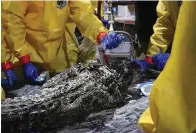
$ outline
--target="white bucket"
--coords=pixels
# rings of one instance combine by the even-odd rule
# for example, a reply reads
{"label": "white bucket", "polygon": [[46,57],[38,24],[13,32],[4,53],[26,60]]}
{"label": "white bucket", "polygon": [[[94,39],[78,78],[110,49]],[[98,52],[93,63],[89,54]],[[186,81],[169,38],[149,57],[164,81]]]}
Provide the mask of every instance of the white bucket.
{"label": "white bucket", "polygon": [[152,88],[153,84],[149,83],[151,84],[146,84],[141,87],[141,89],[142,93],[146,96],[149,96],[150,93]]}

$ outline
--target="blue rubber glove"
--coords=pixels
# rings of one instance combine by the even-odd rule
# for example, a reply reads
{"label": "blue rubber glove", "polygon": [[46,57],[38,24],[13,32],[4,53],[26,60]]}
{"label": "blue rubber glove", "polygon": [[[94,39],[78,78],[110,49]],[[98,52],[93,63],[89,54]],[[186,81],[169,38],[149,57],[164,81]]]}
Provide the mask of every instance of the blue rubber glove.
{"label": "blue rubber glove", "polygon": [[159,53],[161,54],[157,54],[152,56],[152,60],[154,67],[158,70],[163,70],[164,67],[170,55],[169,53]]}
{"label": "blue rubber glove", "polygon": [[9,84],[8,80],[6,79],[1,79],[1,83],[2,85],[7,84]]}
{"label": "blue rubber glove", "polygon": [[14,82],[18,80],[18,76],[17,78],[16,74],[13,69],[9,69],[11,70],[6,70],[5,73],[6,74],[9,85],[11,86],[15,83]]}
{"label": "blue rubber glove", "polygon": [[30,60],[30,56],[27,54],[19,58],[19,62],[22,64],[24,73],[27,79],[28,80],[32,82],[36,82],[37,77],[38,79],[39,74],[38,69],[34,66]]}
{"label": "blue rubber glove", "polygon": [[11,87],[13,85],[16,80],[18,80],[18,78],[16,74],[13,69],[13,63],[10,61],[4,61],[6,62],[1,62],[1,67],[3,71],[4,71],[7,78],[8,79],[1,79],[2,83],[0,84],[7,84],[8,83]]}
{"label": "blue rubber glove", "polygon": [[118,47],[121,42],[125,39],[124,35],[118,34],[114,32],[111,32],[107,33],[101,40],[100,38],[100,43],[103,49],[113,49]]}
{"label": "blue rubber glove", "polygon": [[136,60],[135,62],[140,66],[141,70],[143,73],[147,72],[148,68],[150,64],[150,63],[145,60]]}
{"label": "blue rubber glove", "polygon": [[33,62],[30,62],[25,64],[24,63],[23,68],[26,78],[32,82],[36,82],[37,77],[38,79],[39,74],[38,69],[31,63]]}

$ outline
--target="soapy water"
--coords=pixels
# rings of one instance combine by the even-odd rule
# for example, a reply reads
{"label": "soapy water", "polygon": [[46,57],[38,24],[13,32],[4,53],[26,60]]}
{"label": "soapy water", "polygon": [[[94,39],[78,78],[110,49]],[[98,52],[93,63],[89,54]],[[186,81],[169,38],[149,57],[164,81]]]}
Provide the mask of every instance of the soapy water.
{"label": "soapy water", "polygon": [[49,75],[49,71],[46,71],[42,72],[37,78],[36,80],[38,83],[41,82],[39,83],[47,81],[50,77]]}
{"label": "soapy water", "polygon": [[113,110],[104,110],[98,113],[94,114],[91,114],[88,119],[95,119],[87,123],[88,120],[85,121],[81,123],[76,124],[71,127],[64,127],[64,128],[57,131],[49,131],[46,133],[144,133],[144,131],[140,129],[139,130],[138,123],[139,118],[148,106],[148,98],[146,97],[142,97],[141,99],[135,100],[131,100],[125,105],[119,108],[117,108]]}
{"label": "soapy water", "polygon": [[[148,106],[148,98],[146,97],[142,97],[141,99],[137,100],[130,100],[129,103],[128,103],[122,107],[118,108],[114,111],[113,117],[111,120],[104,123],[103,124],[103,125],[96,127],[93,130],[89,131],[88,132],[86,128],[87,133],[145,133],[140,129],[138,127],[138,120],[140,116],[145,110]],[[75,132],[79,133],[83,133],[84,132],[79,132],[79,130],[75,131],[73,130],[69,130],[69,133],[75,133]],[[57,133],[61,133],[63,132],[59,132]]]}
{"label": "soapy water", "polygon": [[29,85],[25,85],[25,86],[19,89],[12,91],[9,92],[9,93],[14,95],[15,97],[19,97],[32,95],[39,94],[39,93],[41,90],[40,91],[40,86],[35,85],[37,86]]}
{"label": "soapy water", "polygon": [[[91,128],[87,126],[86,125],[82,127],[80,123],[81,128],[73,129],[71,129],[76,127],[63,128],[65,129],[63,129],[58,131],[57,133],[143,133],[145,132],[138,128],[138,120],[140,116],[148,106],[148,98],[146,97],[142,97],[141,99],[137,100],[130,100],[129,103],[128,103],[122,107],[118,108],[113,111],[108,111],[112,113],[113,114],[109,114],[105,115],[107,111],[103,111],[99,113],[105,117],[103,120],[100,115],[100,119],[102,119],[102,123],[100,122],[96,124],[94,128]],[[92,121],[91,124],[93,123]]]}
{"label": "soapy water", "polygon": [[[26,86],[22,87],[19,89],[9,92],[9,94],[13,94],[15,97],[19,97],[32,95],[39,94],[40,90],[41,87],[37,85],[24,85]],[[42,72],[36,80],[38,83],[43,83],[48,80],[50,76],[49,75],[49,71],[45,71],[43,72]]]}
{"label": "soapy water", "polygon": [[[80,123],[71,127],[65,127],[65,128],[58,131],[56,132],[59,133],[143,133],[145,132],[138,128],[138,122],[139,118],[148,106],[148,99],[147,97],[143,97],[137,100],[131,100],[125,105],[119,108],[117,108],[113,110],[105,110],[100,112],[95,115],[96,114],[91,114],[94,115],[91,119],[95,119],[94,120],[90,122],[86,122]],[[50,133],[54,133],[52,132],[47,132]],[[96,119],[100,119],[100,121],[98,120]],[[93,124],[93,129],[92,127]]]}

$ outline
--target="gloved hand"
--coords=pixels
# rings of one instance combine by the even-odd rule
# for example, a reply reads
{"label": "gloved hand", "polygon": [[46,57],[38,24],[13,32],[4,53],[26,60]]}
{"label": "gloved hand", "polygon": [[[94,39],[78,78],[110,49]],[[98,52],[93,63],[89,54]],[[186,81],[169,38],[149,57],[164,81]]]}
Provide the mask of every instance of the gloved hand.
{"label": "gloved hand", "polygon": [[32,82],[36,82],[37,77],[38,79],[39,74],[38,69],[34,66],[30,60],[30,56],[28,55],[24,55],[26,56],[22,56],[19,60],[20,62],[23,66],[24,73],[27,79],[31,81]]}
{"label": "gloved hand", "polygon": [[159,53],[161,54],[157,54],[152,56],[152,60],[153,64],[157,70],[163,70],[164,67],[170,55],[169,53]]}
{"label": "gloved hand", "polygon": [[145,60],[136,60],[135,62],[140,66],[141,70],[143,73],[147,72],[148,68],[150,64],[150,63]]}
{"label": "gloved hand", "polygon": [[[18,81],[18,78],[16,74],[13,69],[13,63],[9,61],[5,61],[7,62],[2,62],[1,65],[2,65],[2,69],[5,73],[7,77],[7,80],[10,86],[12,86],[17,79]],[[6,83],[5,81],[4,83]]]}
{"label": "gloved hand", "polygon": [[110,33],[105,32],[101,32],[101,34],[100,32],[97,38],[97,41],[101,46],[103,49],[113,49],[118,47],[121,42],[125,39],[124,35],[118,34],[114,32],[108,32]]}
{"label": "gloved hand", "polygon": [[5,71],[5,75],[6,74],[9,85],[12,86],[17,79],[18,81],[18,76],[17,78],[16,74],[13,69],[12,69]]}
{"label": "gloved hand", "polygon": [[151,64],[152,66],[152,58],[147,56],[145,59],[146,60],[136,60],[135,62],[140,66],[141,70],[143,73],[147,72],[147,71],[150,66]]}

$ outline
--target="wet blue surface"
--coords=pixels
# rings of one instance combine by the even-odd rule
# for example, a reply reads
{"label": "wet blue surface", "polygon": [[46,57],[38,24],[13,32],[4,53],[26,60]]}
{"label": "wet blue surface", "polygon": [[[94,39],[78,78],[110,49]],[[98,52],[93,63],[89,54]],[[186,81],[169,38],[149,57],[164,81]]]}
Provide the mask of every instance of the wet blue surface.
{"label": "wet blue surface", "polygon": [[115,109],[111,116],[109,120],[107,120],[108,116],[105,116],[105,119],[102,120],[103,123],[100,122],[96,127],[92,129],[88,128],[82,128],[82,125],[80,129],[69,129],[65,128],[57,132],[60,133],[144,133],[143,131],[138,128],[138,120],[140,116],[148,106],[148,98],[144,97],[140,98],[142,99],[136,100],[132,100],[128,103],[122,107]]}

